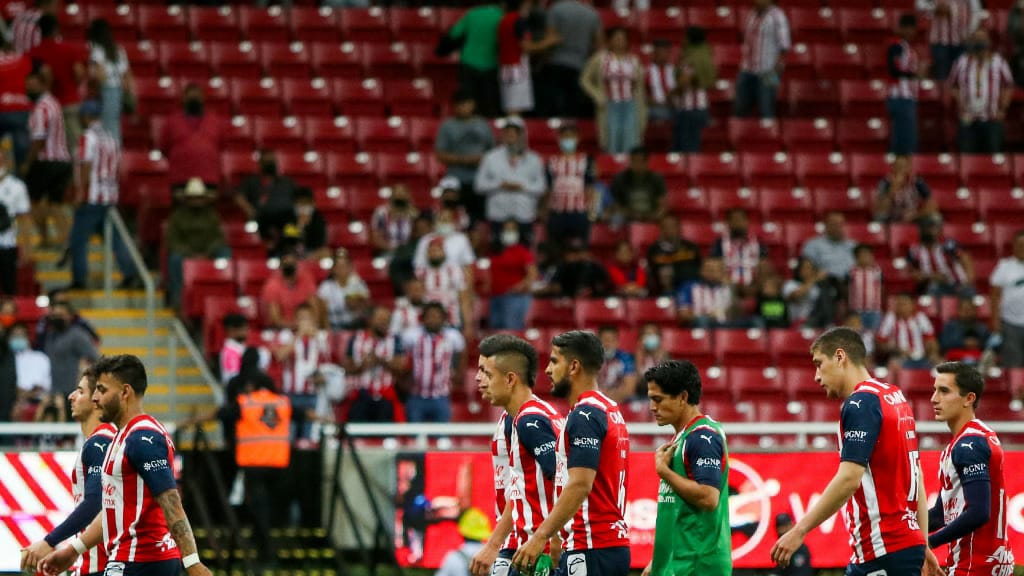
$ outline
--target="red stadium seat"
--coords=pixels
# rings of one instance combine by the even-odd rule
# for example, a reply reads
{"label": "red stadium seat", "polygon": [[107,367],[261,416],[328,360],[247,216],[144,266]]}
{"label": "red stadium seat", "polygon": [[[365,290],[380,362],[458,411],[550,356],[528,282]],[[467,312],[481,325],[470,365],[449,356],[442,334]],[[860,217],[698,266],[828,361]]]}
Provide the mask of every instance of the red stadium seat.
{"label": "red stadium seat", "polygon": [[735,78],[740,68],[742,60],[742,55],[741,46],[737,44],[723,44],[716,45],[712,55],[714,65],[720,78]]}
{"label": "red stadium seat", "polygon": [[782,125],[781,137],[786,149],[791,153],[824,153],[833,149],[835,138],[835,130],[833,122],[826,118],[809,119],[805,118],[795,118],[784,121]]}
{"label": "red stadium seat", "polygon": [[925,369],[901,369],[896,374],[896,384],[907,397],[917,397],[930,396],[934,391],[934,382],[935,378],[931,370]]}
{"label": "red stadium seat", "polygon": [[339,21],[344,39],[348,41],[369,42],[379,41],[390,37],[388,26],[388,15],[386,11],[378,6],[365,9],[361,8],[349,8],[338,11]]}
{"label": "red stadium seat", "polygon": [[934,198],[945,223],[972,223],[978,221],[978,195],[970,189],[965,187],[954,188],[950,187],[931,187],[932,198]]}
{"label": "red stadium seat", "polygon": [[953,223],[945,222],[942,227],[942,237],[954,239],[970,254],[976,258],[991,257],[996,257],[996,249],[994,245],[993,228],[983,222],[971,223]]}
{"label": "red stadium seat", "polygon": [[888,175],[891,170],[884,154],[880,153],[856,153],[850,155],[851,176],[854,186],[858,186],[867,194],[873,194],[881,179]]}
{"label": "red stadium seat", "polygon": [[410,117],[405,119],[409,126],[409,136],[415,151],[426,152],[432,152],[440,124],[440,120],[436,118],[420,117]]}
{"label": "red stadium seat", "polygon": [[627,316],[639,328],[648,323],[653,323],[665,328],[674,326],[678,323],[673,300],[667,297],[657,298],[628,299],[626,303]]}
{"label": "red stadium seat", "polygon": [[839,94],[840,104],[843,116],[850,119],[869,118],[881,118],[887,115],[885,104],[887,96],[887,88],[885,82],[878,80],[864,80],[848,79],[839,81]]}
{"label": "red stadium seat", "polygon": [[770,364],[770,358],[767,335],[764,331],[756,329],[747,330],[737,329],[719,329],[714,332],[713,340],[717,363],[724,366],[765,366]]}
{"label": "red stadium seat", "polygon": [[692,187],[669,187],[666,199],[666,207],[669,212],[679,216],[706,216],[710,221],[711,215],[707,191],[705,189]]}
{"label": "red stadium seat", "polygon": [[574,326],[576,319],[575,302],[571,299],[533,299],[528,315],[529,319],[527,325],[535,327],[555,327]]}
{"label": "red stadium seat", "polygon": [[298,116],[318,116],[330,119],[334,112],[329,84],[322,79],[309,80],[294,78],[283,78],[281,82],[281,88],[282,98],[286,105],[290,114]]}
{"label": "red stadium seat", "polygon": [[221,164],[224,175],[224,179],[227,184],[232,187],[236,186],[244,176],[258,173],[258,165],[255,153],[251,151],[245,152],[241,151],[237,152],[227,151],[222,154]]}
{"label": "red stadium seat", "polygon": [[253,134],[257,148],[266,148],[281,152],[302,152],[306,150],[306,139],[303,125],[295,117],[279,118],[266,118],[258,117],[253,120]]}
{"label": "red stadium seat", "polygon": [[388,275],[388,269],[382,259],[370,260],[363,259],[354,261],[354,267],[359,276],[365,281],[374,300],[382,298],[394,298],[394,287]]}
{"label": "red stadium seat", "polygon": [[143,115],[152,114],[166,115],[179,111],[181,106],[181,97],[177,86],[173,80],[168,77],[160,78],[134,78],[135,93],[139,103],[139,114]]}
{"label": "red stadium seat", "polygon": [[805,366],[809,364],[810,355],[809,351],[811,345],[818,334],[815,330],[789,329],[787,330],[772,330],[768,332],[768,339],[772,357],[772,363],[777,366]]}
{"label": "red stadium seat", "polygon": [[723,153],[718,155],[705,154],[693,155],[688,158],[687,165],[691,179],[697,186],[706,187],[739,187],[741,183],[738,158],[734,154],[728,153]]}
{"label": "red stadium seat", "polygon": [[[859,45],[859,49],[863,54],[865,67],[869,78],[882,78],[888,75],[887,59],[888,43],[880,43],[878,44],[863,44]],[[918,52],[919,56],[924,53]]]}
{"label": "red stadium seat", "polygon": [[123,151],[119,166],[122,176],[124,188],[149,186],[155,189],[162,187],[168,187],[170,183],[169,167],[166,159],[157,151],[148,152],[144,151]]}
{"label": "red stadium seat", "polygon": [[875,251],[876,257],[880,256],[884,257],[888,250],[888,246],[885,228],[878,224],[873,222],[864,224],[859,223],[848,222],[846,227],[847,229],[847,237],[857,242],[870,245]]}
{"label": "red stadium seat", "polygon": [[274,80],[270,78],[257,79],[235,78],[230,81],[230,92],[233,106],[240,114],[251,115],[280,116],[283,111],[281,98],[280,85]]}
{"label": "red stadium seat", "polygon": [[815,47],[813,51],[816,75],[817,79],[836,80],[855,80],[862,79],[866,77],[863,55],[856,44],[835,45],[823,44]]}
{"label": "red stadium seat", "polygon": [[577,299],[575,303],[576,311],[576,325],[582,328],[595,330],[606,325],[625,327],[633,324],[627,314],[626,300],[618,298],[607,298],[605,299]]}
{"label": "red stadium seat", "polygon": [[161,68],[165,74],[177,77],[185,76],[192,77],[202,77],[210,75],[209,57],[205,44],[198,42],[163,42],[158,45],[157,52]]}
{"label": "red stadium seat", "polygon": [[920,238],[918,227],[916,224],[904,223],[889,223],[889,241],[891,254],[895,257],[903,257],[907,255],[909,247],[919,242]]}
{"label": "red stadium seat", "polygon": [[246,116],[236,116],[224,123],[223,147],[225,151],[235,151],[243,153],[251,153],[255,147],[252,124]]}
{"label": "red stadium seat", "polygon": [[389,10],[388,19],[391,31],[392,37],[407,42],[419,42],[436,43],[440,35],[438,28],[438,14],[436,10],[430,7],[412,8],[402,8],[394,7]]}
{"label": "red stadium seat", "polygon": [[759,205],[758,188],[749,187],[735,188],[708,188],[707,192],[709,201],[708,205],[714,221],[725,220],[729,210],[737,208],[746,211],[748,216],[756,220],[760,216]]}
{"label": "red stadium seat", "polygon": [[823,188],[828,188],[845,191],[850,185],[850,163],[847,157],[840,153],[801,153],[794,156],[794,170],[798,184],[810,189]]}
{"label": "red stadium seat", "polygon": [[276,156],[280,173],[294,179],[298,185],[314,188],[327,186],[327,176],[324,157],[316,152],[295,152],[279,151]]}
{"label": "red stadium seat", "polygon": [[[88,20],[104,19],[108,22],[115,40],[119,43],[135,43],[138,38],[137,30],[138,26],[136,11],[128,4],[117,5],[90,4],[85,7]],[[133,74],[137,74],[136,61],[129,58]]]}
{"label": "red stadium seat", "polygon": [[805,42],[811,44],[834,43],[838,41],[839,31],[837,19],[834,10],[827,8],[798,8],[794,7],[787,10],[790,25],[794,42]]}
{"label": "red stadium seat", "polygon": [[41,300],[34,296],[16,296],[13,298],[16,309],[16,321],[26,323],[32,330],[38,321],[48,314],[48,307],[40,307]]}
{"label": "red stadium seat", "polygon": [[256,300],[251,298],[240,298],[232,296],[224,296],[212,295],[204,298],[202,306],[202,317],[204,349],[207,357],[214,358],[221,351],[225,337],[222,321],[228,314],[239,313],[250,320],[250,330],[258,327],[259,313]]}
{"label": "red stadium seat", "polygon": [[390,113],[395,116],[405,116],[428,117],[435,115],[437,107],[432,82],[426,78],[410,78],[401,79],[385,80],[383,90],[390,109]]}
{"label": "red stadium seat", "polygon": [[229,5],[215,8],[207,7],[191,6],[188,12],[190,29],[193,37],[205,41],[237,42],[241,40],[241,28],[239,24],[237,12]]}
{"label": "red stadium seat", "polygon": [[354,117],[360,116],[377,117],[385,116],[387,103],[384,99],[383,89],[381,81],[375,78],[335,78],[331,84],[335,102],[339,103],[342,114]]}
{"label": "red stadium seat", "polygon": [[337,16],[340,11],[335,10],[325,7],[319,8],[304,6],[294,6],[288,10],[291,33],[292,38],[308,42],[338,43],[342,38]]}
{"label": "red stadium seat", "polygon": [[701,219],[697,220],[681,220],[682,237],[695,243],[703,250],[708,250],[714,242],[720,235],[718,230],[719,224],[706,220]]}
{"label": "red stadium seat", "polygon": [[289,78],[308,79],[314,76],[310,49],[302,42],[293,42],[291,43],[268,43],[262,44],[259,51],[262,64],[268,75],[278,79]]}
{"label": "red stadium seat", "polygon": [[411,188],[429,188],[433,184],[429,175],[427,157],[417,153],[407,154],[377,154],[377,173],[380,184],[391,184],[402,183]]}
{"label": "red stadium seat", "polygon": [[235,281],[237,285],[238,292],[242,295],[259,299],[262,291],[262,287],[273,273],[266,260],[258,259],[240,260],[235,261]]}
{"label": "red stadium seat", "polygon": [[662,330],[662,345],[672,358],[687,358],[699,367],[711,366],[715,360],[711,335],[708,331],[697,329],[668,328]]}
{"label": "red stadium seat", "polygon": [[[795,365],[787,366],[782,368],[782,377],[791,400],[807,400],[824,399],[824,393],[819,384],[815,383],[815,370],[808,360],[802,365]],[[838,416],[838,409],[835,414]],[[811,418],[811,420],[816,420],[816,418]]]}
{"label": "red stadium seat", "polygon": [[371,186],[364,187],[351,187],[347,189],[349,203],[348,207],[351,217],[356,220],[364,220],[369,221],[373,213],[378,207],[387,203],[389,197],[390,191],[387,187]]}
{"label": "red stadium seat", "polygon": [[151,41],[165,41],[186,42],[190,40],[190,35],[186,17],[187,12],[179,5],[166,6],[136,5],[138,27],[142,36]]}
{"label": "red stadium seat", "polygon": [[[702,366],[698,364],[698,368],[703,372],[701,379],[702,383],[702,403],[706,398],[708,401],[727,402],[735,403],[735,397],[727,379],[726,371],[717,366]],[[689,359],[686,355],[681,357]]]}
{"label": "red stadium seat", "polygon": [[241,5],[236,7],[238,13],[239,27],[247,39],[256,42],[287,42],[290,36],[288,25],[288,19],[286,11],[277,6],[263,8]]}
{"label": "red stadium seat", "polygon": [[1013,250],[1013,244],[1016,234],[1024,229],[1024,226],[1020,225],[1021,219],[1014,222],[1009,222],[1003,221],[992,224],[993,232],[993,243],[999,257],[1006,257],[1012,254]]}
{"label": "red stadium seat", "polygon": [[772,154],[762,154],[746,153],[741,155],[741,169],[745,182],[748,186],[781,188],[795,185],[793,165],[791,157],[787,153],[780,152]]}
{"label": "red stadium seat", "polygon": [[921,177],[931,186],[937,186],[954,187],[959,185],[959,176],[957,172],[957,165],[956,158],[948,154],[929,155],[920,154],[913,156],[913,170],[915,174]]}
{"label": "red stadium seat", "polygon": [[194,318],[200,316],[203,311],[203,302],[206,297],[213,296],[235,297],[236,291],[234,270],[230,260],[211,260],[190,258],[185,260],[183,266],[182,311],[186,316]]}
{"label": "red stadium seat", "polygon": [[401,117],[379,118],[364,117],[356,119],[355,124],[356,134],[361,150],[372,153],[401,154],[409,152],[410,148],[410,141],[408,125]]}
{"label": "red stadium seat", "polygon": [[1003,154],[998,154],[989,156],[964,154],[959,157],[959,171],[961,184],[969,187],[1008,188],[1013,187],[1014,181],[1012,169],[1012,158]]}
{"label": "red stadium seat", "polygon": [[353,123],[346,117],[307,117],[303,119],[308,148],[315,150],[328,151],[338,153],[355,154],[358,149]]}
{"label": "red stadium seat", "polygon": [[837,12],[840,31],[847,42],[858,44],[866,44],[885,43],[892,35],[892,14],[878,8],[839,8]]}
{"label": "red stadium seat", "polygon": [[888,146],[889,132],[887,121],[877,118],[845,118],[838,121],[837,126],[837,143],[839,149],[848,154],[868,153],[879,154],[884,153]]}
{"label": "red stadium seat", "polygon": [[788,415],[785,411],[785,383],[779,370],[773,367],[730,365],[722,368],[728,386],[738,400],[742,402],[754,402],[757,407],[772,406],[781,409],[781,413],[765,418],[766,414],[762,413],[756,421],[779,421],[784,419],[789,420]]}
{"label": "red stadium seat", "polygon": [[328,223],[348,221],[349,217],[349,196],[346,190],[335,186],[318,189],[314,189],[314,202],[317,209],[324,217]]}
{"label": "red stadium seat", "polygon": [[[665,154],[651,154],[649,160],[649,166],[651,170],[660,174],[665,180],[666,186],[669,190],[676,189],[681,189],[690,186],[690,178],[686,162],[686,156],[674,153],[669,153]],[[557,134],[552,129],[552,136],[555,138],[553,144],[557,146]]]}
{"label": "red stadium seat", "polygon": [[311,62],[317,76],[327,78],[347,78],[356,79],[363,75],[362,53],[359,46],[350,42],[340,43],[315,43],[310,46]]}
{"label": "red stadium seat", "polygon": [[809,220],[814,220],[814,206],[811,194],[803,188],[788,188],[784,189],[760,190],[758,194],[761,217],[762,221],[787,221],[792,219]]}
{"label": "red stadium seat", "polygon": [[[955,296],[942,296],[938,301],[939,314],[943,322],[947,322],[956,318],[959,304],[959,299]],[[978,295],[974,299],[977,310],[977,319],[982,322],[988,323],[992,316],[991,303],[988,297]]]}
{"label": "red stadium seat", "polygon": [[210,44],[210,62],[216,74],[229,78],[258,78],[262,76],[262,66],[259,60],[258,52],[253,44],[249,42],[220,42]]}
{"label": "red stadium seat", "polygon": [[785,76],[788,81],[799,80],[804,81],[817,79],[814,64],[813,54],[812,50],[815,46],[810,47],[806,44],[802,42],[796,42],[787,54]]}
{"label": "red stadium seat", "polygon": [[782,100],[788,103],[788,109],[791,116],[799,115],[805,117],[824,117],[831,118],[839,115],[840,111],[837,86],[833,82],[816,79],[812,80],[792,80],[786,82],[786,98]]}
{"label": "red stadium seat", "polygon": [[791,255],[799,255],[803,245],[808,240],[818,235],[815,222],[809,221],[793,220],[785,222],[783,232],[788,253]]}
{"label": "red stadium seat", "polygon": [[411,53],[401,41],[390,45],[368,44],[364,46],[362,56],[365,74],[385,79],[398,79],[415,77],[418,73]]}
{"label": "red stadium seat", "polygon": [[1024,190],[1017,188],[1009,189],[1001,188],[987,189],[978,189],[978,207],[981,218],[986,222],[1015,224],[1019,226],[1024,220]]}
{"label": "red stadium seat", "polygon": [[376,166],[371,156],[365,153],[339,153],[329,152],[327,156],[327,172],[329,180],[335,185],[346,186],[377,186]]}
{"label": "red stadium seat", "polygon": [[732,148],[740,152],[750,152],[771,153],[781,150],[781,133],[780,122],[773,119],[758,119],[730,118],[727,122],[728,137]]}
{"label": "red stadium seat", "polygon": [[648,39],[672,38],[685,28],[685,13],[677,6],[670,6],[666,8],[653,8],[648,11],[643,11],[636,14],[642,21],[637,23],[646,31],[646,35]]}
{"label": "red stadium seat", "polygon": [[328,245],[334,248],[342,247],[346,249],[353,261],[360,259],[369,259],[372,255],[372,247],[370,243],[368,226],[361,222],[354,221],[349,223],[339,222],[328,227]]}
{"label": "red stadium seat", "polygon": [[234,260],[257,259],[265,259],[267,255],[265,245],[259,235],[257,228],[245,222],[224,222],[223,228],[228,246],[231,250],[231,256]]}
{"label": "red stadium seat", "polygon": [[691,24],[698,24],[704,27],[707,33],[707,41],[712,45],[733,45],[738,43],[739,37],[738,31],[742,28],[742,23],[738,25],[736,11],[727,6],[714,7],[708,6],[690,6],[686,9],[686,21]]}
{"label": "red stadium seat", "polygon": [[141,42],[127,42],[121,45],[125,50],[126,57],[130,63],[132,75],[135,83],[144,78],[152,78],[160,75],[160,66],[157,51],[152,42],[145,41]]}
{"label": "red stadium seat", "polygon": [[657,241],[660,236],[660,232],[657,224],[633,222],[628,225],[628,238],[631,245],[636,253],[646,253],[646,250]]}

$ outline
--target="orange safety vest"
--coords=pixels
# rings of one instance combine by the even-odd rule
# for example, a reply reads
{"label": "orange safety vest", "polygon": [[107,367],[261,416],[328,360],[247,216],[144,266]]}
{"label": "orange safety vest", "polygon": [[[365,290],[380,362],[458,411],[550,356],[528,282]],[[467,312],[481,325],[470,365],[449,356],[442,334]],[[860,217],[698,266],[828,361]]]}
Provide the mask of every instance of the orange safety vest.
{"label": "orange safety vest", "polygon": [[239,467],[254,467],[287,468],[290,457],[290,446],[289,435],[291,420],[291,406],[288,398],[265,389],[261,389],[249,394],[239,395],[240,418],[237,424],[236,460]]}

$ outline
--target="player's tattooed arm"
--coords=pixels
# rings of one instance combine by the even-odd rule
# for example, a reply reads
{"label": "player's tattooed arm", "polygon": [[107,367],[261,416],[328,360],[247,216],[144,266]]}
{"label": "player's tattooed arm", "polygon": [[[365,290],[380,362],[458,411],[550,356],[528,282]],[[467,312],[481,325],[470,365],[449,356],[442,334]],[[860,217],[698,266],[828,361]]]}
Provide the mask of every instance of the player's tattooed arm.
{"label": "player's tattooed arm", "polygon": [[178,547],[183,557],[197,552],[197,547],[191,526],[184,511],[180,495],[177,489],[169,489],[160,494],[156,499],[163,512],[171,535]]}

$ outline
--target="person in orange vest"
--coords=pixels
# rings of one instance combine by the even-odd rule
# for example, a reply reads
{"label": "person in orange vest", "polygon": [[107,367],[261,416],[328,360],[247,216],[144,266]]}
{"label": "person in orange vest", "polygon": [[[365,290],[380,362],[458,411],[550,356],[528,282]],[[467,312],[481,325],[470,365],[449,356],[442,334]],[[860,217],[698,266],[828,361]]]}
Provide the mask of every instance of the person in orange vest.
{"label": "person in orange vest", "polygon": [[245,391],[238,396],[236,434],[236,462],[245,479],[246,494],[254,529],[255,543],[259,552],[261,562],[271,567],[276,558],[270,538],[270,532],[274,503],[274,492],[279,489],[281,479],[290,462],[290,446],[289,433],[291,424],[292,410],[288,397],[278,393],[264,383],[257,381],[257,385],[248,384]]}

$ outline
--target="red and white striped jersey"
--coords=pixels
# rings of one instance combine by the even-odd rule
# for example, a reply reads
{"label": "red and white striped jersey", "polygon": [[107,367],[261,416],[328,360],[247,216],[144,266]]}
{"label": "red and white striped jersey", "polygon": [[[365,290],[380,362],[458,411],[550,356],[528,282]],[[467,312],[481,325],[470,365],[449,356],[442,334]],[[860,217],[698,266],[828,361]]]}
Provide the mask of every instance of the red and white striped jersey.
{"label": "red and white striped jersey", "polygon": [[924,545],[924,538],[917,520],[918,490],[920,475],[918,441],[913,413],[902,392],[897,387],[871,379],[858,384],[849,398],[844,401],[841,413],[839,437],[840,460],[855,462],[866,468],[855,494],[843,505],[842,513],[849,534],[852,551],[851,564],[861,564],[910,547]]}
{"label": "red and white striped jersey", "polygon": [[425,398],[445,398],[449,396],[455,360],[457,355],[465,352],[466,345],[465,340],[461,333],[447,326],[437,333],[431,333],[421,326],[411,330],[403,336],[405,348],[408,352],[411,361],[413,382],[411,391],[412,395]]}
{"label": "red and white striped jersey", "polygon": [[[705,110],[708,108],[708,99],[705,87],[693,87],[691,86],[674,95],[672,99],[673,104],[677,109],[686,111]],[[693,75],[695,71],[691,65],[684,62],[681,66],[681,72],[685,75]]]}
{"label": "red and white striped jersey", "polygon": [[[930,13],[931,17],[929,32],[929,43],[938,45],[955,46],[963,45],[977,27],[981,14],[981,3],[977,0],[917,0],[918,9]],[[939,16],[935,14],[935,9],[940,6],[948,7],[949,12],[948,16]]]}
{"label": "red and white striped jersey", "polygon": [[923,312],[917,312],[909,318],[899,318],[894,312],[890,312],[884,317],[877,334],[877,339],[881,342],[886,342],[893,346],[911,359],[918,360],[925,358],[926,354],[925,344],[935,338],[935,333],[931,322]]}
{"label": "red and white striped jersey", "polygon": [[282,386],[281,392],[285,394],[316,394],[316,387],[313,380],[313,376],[319,369],[320,365],[330,362],[331,356],[328,331],[318,331],[315,336],[296,336],[291,330],[282,330],[278,335],[278,345],[285,347],[292,347],[293,352],[283,363]]}
{"label": "red and white striped jersey", "polygon": [[416,268],[416,275],[424,284],[426,301],[436,301],[441,303],[448,312],[450,325],[461,326],[460,294],[468,288],[463,268],[454,264],[446,263],[438,267],[428,266]]}
{"label": "red and white striped jersey", "polygon": [[[353,335],[349,342],[347,354],[357,364],[362,362],[366,357],[372,353],[381,359],[390,360],[403,355],[404,351],[398,338],[392,334],[378,338],[373,331],[366,330],[360,330]],[[350,386],[355,389],[364,389],[375,395],[380,395],[383,391],[394,388],[394,379],[391,371],[382,366],[375,366],[357,374],[348,375]]]}
{"label": "red and white striped jersey", "polygon": [[509,448],[511,441],[512,419],[506,412],[502,412],[491,440],[491,451],[493,468],[495,480],[495,518],[500,519],[507,504],[506,491],[508,485],[510,473]]}
{"label": "red and white striped jersey", "polygon": [[509,450],[510,474],[507,496],[512,506],[513,529],[503,548],[516,549],[526,544],[537,528],[550,513],[555,503],[556,440],[564,427],[564,419],[553,406],[534,395],[524,404],[514,419]]}
{"label": "red and white striped jersey", "polygon": [[883,295],[882,272],[880,267],[874,265],[869,267],[863,267],[857,266],[851,269],[849,284],[849,299],[850,309],[857,312],[881,312],[883,308]]}
{"label": "red and white striped jersey", "polygon": [[941,487],[940,496],[943,506],[944,524],[948,525],[964,512],[966,504],[963,486],[968,482],[987,479],[990,484],[990,520],[963,538],[951,542],[945,565],[950,576],[989,575],[1008,576],[1013,573],[1014,559],[1007,535],[1007,517],[1008,501],[1004,475],[1004,456],[1001,444],[995,432],[978,418],[967,423],[943,451],[940,460],[939,478]]}
{"label": "red and white striped jersey", "polygon": [[918,243],[910,247],[908,251],[908,259],[913,266],[923,273],[929,276],[940,272],[945,278],[947,283],[959,285],[969,284],[968,276],[958,257],[960,250],[959,244],[954,240],[945,240],[928,246]]}
{"label": "red and white striped jersey", "polygon": [[733,293],[731,287],[725,284],[712,284],[701,281],[684,284],[679,293],[676,304],[682,308],[689,308],[695,317],[708,317],[720,322],[726,321],[728,312],[733,303]]}
{"label": "red and white striped jersey", "polygon": [[62,109],[58,101],[49,93],[43,93],[34,105],[29,120],[29,129],[31,138],[36,141],[43,140],[45,144],[38,156],[38,160],[49,161],[71,161],[67,145]]}
{"label": "red and white striped jersey", "polygon": [[10,32],[14,51],[19,54],[26,54],[41,42],[41,35],[38,25],[38,20],[43,15],[41,11],[33,9],[27,9],[18,14],[12,23]]}
{"label": "red and white striped jersey", "polygon": [[901,39],[895,39],[890,47],[890,51],[898,47],[898,53],[893,63],[898,71],[903,74],[907,74],[911,76],[890,77],[888,98],[916,100],[918,95],[919,81],[916,76],[919,66],[917,53],[909,43]]}
{"label": "red and white striped jersey", "polygon": [[760,260],[766,256],[766,251],[757,238],[752,235],[739,239],[734,238],[727,232],[721,236],[717,245],[720,249],[720,255],[723,259],[728,273],[733,283],[743,286],[749,285],[753,282]]}
{"label": "red and white striped jersey", "polygon": [[557,466],[555,480],[556,497],[560,495],[568,481],[570,468],[587,467],[597,471],[591,491],[573,518],[561,531],[564,551],[570,552],[582,550],[629,546],[628,527],[625,521],[626,496],[628,480],[627,464],[629,457],[629,433],[617,404],[598,390],[583,392],[567,417],[565,426],[557,440]]}
{"label": "red and white striped jersey", "polygon": [[784,12],[776,6],[771,6],[763,12],[751,11],[745,24],[742,51],[741,70],[758,74],[773,71],[782,53],[790,50],[791,44],[789,24]]}
{"label": "red and white striped jersey", "polygon": [[632,101],[635,97],[635,89],[634,84],[640,72],[641,63],[635,55],[630,54],[620,57],[609,51],[604,54],[601,62],[602,74],[605,84],[606,97],[609,102],[621,102]]}
{"label": "red and white striped jersey", "polygon": [[659,65],[653,62],[648,64],[646,71],[646,75],[649,101],[654,104],[661,105],[670,105],[671,94],[676,87],[676,67],[670,63]]}
{"label": "red and white striped jersey", "polygon": [[1011,70],[1005,59],[999,53],[993,53],[991,57],[985,58],[963,55],[955,63],[949,78],[950,86],[957,90],[960,117],[978,121],[996,120],[1000,112],[1002,98],[1008,91],[1012,93],[1014,86]]}
{"label": "red and white striped jersey", "polygon": [[[142,414],[132,419],[124,428],[118,431],[109,448],[103,466],[103,533],[109,562],[155,562],[180,558],[180,552],[168,529],[164,514],[155,497],[167,489],[177,489],[173,484],[173,470],[175,459],[173,443],[165,428],[152,416]],[[155,495],[144,479],[142,474],[150,474],[156,471],[169,473],[170,485],[163,484]],[[132,444],[144,450],[149,446],[163,447],[157,458],[140,461],[132,456]]]}
{"label": "red and white striped jersey", "polygon": [[400,297],[395,300],[394,308],[392,312],[392,318],[390,332],[396,334],[402,334],[409,330],[420,326],[420,320],[422,312],[422,305],[416,305],[406,297]]}
{"label": "red and white striped jersey", "polygon": [[413,215],[409,213],[396,214],[394,210],[387,203],[376,208],[372,215],[371,222],[373,229],[384,236],[388,240],[389,249],[394,249],[408,242],[411,236],[413,219]]}
{"label": "red and white striped jersey", "polygon": [[117,142],[103,127],[101,122],[96,121],[85,130],[81,137],[78,149],[78,160],[80,164],[90,164],[87,203],[95,205],[116,205],[118,200],[119,150]]}
{"label": "red and white striped jersey", "polygon": [[[107,562],[106,549],[104,545],[98,545],[81,556],[80,574],[90,574],[102,572]],[[81,452],[77,457],[71,476],[72,497],[77,507],[85,497],[86,479],[90,472],[83,463],[83,457]],[[101,446],[109,450],[111,440],[117,435],[117,429],[113,424],[105,423],[98,426],[89,437],[83,447],[82,451],[91,449],[95,450]],[[101,442],[104,438],[107,442]]]}
{"label": "red and white striped jersey", "polygon": [[585,153],[553,155],[548,161],[548,171],[551,184],[551,193],[549,203],[549,211],[556,213],[585,213],[589,211],[587,192],[588,181],[591,177],[591,161]]}

